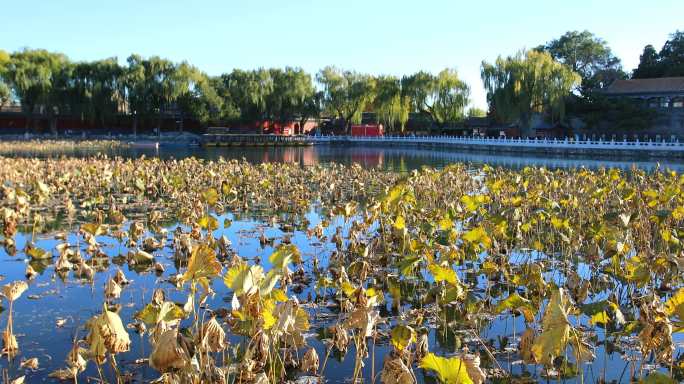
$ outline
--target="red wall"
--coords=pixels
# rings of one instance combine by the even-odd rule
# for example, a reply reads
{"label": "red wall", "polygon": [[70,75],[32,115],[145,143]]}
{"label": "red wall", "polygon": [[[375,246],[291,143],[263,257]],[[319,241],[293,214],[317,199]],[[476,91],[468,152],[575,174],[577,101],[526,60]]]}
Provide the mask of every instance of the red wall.
{"label": "red wall", "polygon": [[383,126],[380,124],[367,124],[363,125],[351,125],[351,135],[354,136],[372,137],[383,136],[384,132],[383,131]]}

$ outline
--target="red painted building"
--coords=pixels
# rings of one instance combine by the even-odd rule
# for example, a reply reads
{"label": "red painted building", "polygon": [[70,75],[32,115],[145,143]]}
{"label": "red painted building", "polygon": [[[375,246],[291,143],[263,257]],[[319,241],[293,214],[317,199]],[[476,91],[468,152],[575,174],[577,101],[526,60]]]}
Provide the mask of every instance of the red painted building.
{"label": "red painted building", "polygon": [[378,137],[384,135],[384,130],[382,124],[364,124],[360,125],[351,125],[351,135],[359,137]]}

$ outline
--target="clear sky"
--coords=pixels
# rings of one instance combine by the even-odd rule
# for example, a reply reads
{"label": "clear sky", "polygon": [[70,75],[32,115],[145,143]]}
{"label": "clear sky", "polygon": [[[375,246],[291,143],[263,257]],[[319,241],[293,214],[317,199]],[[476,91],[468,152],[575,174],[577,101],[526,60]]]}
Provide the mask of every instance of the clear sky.
{"label": "clear sky", "polygon": [[684,29],[684,0],[531,0],[427,0],[417,1],[395,0],[218,0],[214,1],[142,0],[95,1],[88,0],[0,0],[0,49],[12,51],[25,47],[46,49],[65,53],[73,60],[88,60],[116,56],[122,63],[129,54],[158,55],[177,61],[186,60],[213,76],[237,68],[299,66],[312,73],[327,65],[376,74],[409,74],[421,69],[436,72],[446,67],[454,67],[471,87],[474,106],[485,107],[485,97],[479,75],[480,62],[484,59],[492,62],[499,54],[511,54],[522,48],[530,48],[558,37],[568,30],[589,30],[607,41],[628,71],[636,66],[643,46],[650,43],[659,50],[671,32]]}

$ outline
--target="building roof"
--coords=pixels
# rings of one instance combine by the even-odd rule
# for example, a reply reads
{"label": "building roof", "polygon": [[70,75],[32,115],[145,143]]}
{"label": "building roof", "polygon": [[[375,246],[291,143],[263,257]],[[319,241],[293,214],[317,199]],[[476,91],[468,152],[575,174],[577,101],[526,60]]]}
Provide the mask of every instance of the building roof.
{"label": "building roof", "polygon": [[678,94],[684,94],[684,77],[664,77],[662,78],[636,79],[624,80],[616,80],[609,86],[603,89],[602,92],[608,95],[623,95],[677,93]]}

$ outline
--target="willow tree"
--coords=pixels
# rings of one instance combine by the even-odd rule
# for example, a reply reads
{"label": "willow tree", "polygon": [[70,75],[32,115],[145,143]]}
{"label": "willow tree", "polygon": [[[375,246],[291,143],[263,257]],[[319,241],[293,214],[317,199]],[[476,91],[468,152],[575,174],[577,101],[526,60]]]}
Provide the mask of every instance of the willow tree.
{"label": "willow tree", "polygon": [[375,96],[376,83],[374,78],[368,75],[352,71],[341,70],[334,67],[328,66],[320,71],[317,75],[316,79],[323,87],[323,105],[330,113],[343,120],[347,131],[348,131],[351,123],[360,122],[362,113],[364,108],[372,103]]}
{"label": "willow tree", "polygon": [[267,95],[266,102],[269,113],[269,119],[285,123],[298,119],[301,127],[305,124],[307,120],[317,114],[316,108],[311,108],[316,106],[316,93],[311,76],[301,68],[295,68],[287,67],[284,69],[275,68],[269,70],[273,83],[273,88],[271,93]]}
{"label": "willow tree", "polygon": [[429,116],[435,126],[442,127],[463,120],[464,116],[465,108],[469,103],[470,89],[468,85],[459,78],[456,70],[450,69],[445,69],[436,76],[422,71],[403,79],[404,86],[414,106],[415,110]]}
{"label": "willow tree", "polygon": [[25,49],[11,54],[4,70],[6,79],[21,103],[22,109],[26,116],[26,128],[28,132],[33,113],[38,109],[49,118],[51,132],[56,133],[56,115],[59,111],[59,107],[65,100],[65,91],[70,75],[71,66],[66,56],[62,54],[49,52],[45,50],[35,50]]}
{"label": "willow tree", "polygon": [[74,67],[70,84],[72,101],[70,105],[72,114],[77,114],[91,122],[98,122],[102,128],[108,119],[117,114],[124,101],[124,85],[123,81],[124,69],[120,67],[116,58],[109,58],[101,60],[77,63]]}
{"label": "willow tree", "polygon": [[549,53],[536,51],[526,51],[504,58],[498,57],[494,65],[483,61],[481,69],[481,77],[485,87],[490,108],[499,120],[507,122],[519,121],[523,128],[528,128],[533,114],[549,114],[552,119],[564,117],[565,107],[565,98],[569,95],[571,90],[581,82],[581,77],[568,67],[554,60]]}
{"label": "willow tree", "polygon": [[5,78],[6,74],[6,65],[9,63],[10,57],[8,53],[0,49],[0,107],[4,106],[10,99],[11,91],[9,86]]}
{"label": "willow tree", "polygon": [[411,110],[411,99],[402,86],[402,80],[393,76],[381,76],[376,79],[376,95],[374,103],[379,121],[385,125],[390,132],[399,131],[403,132]]}

